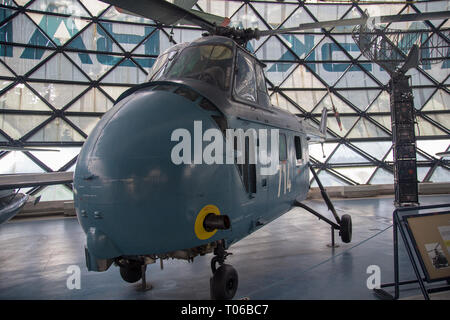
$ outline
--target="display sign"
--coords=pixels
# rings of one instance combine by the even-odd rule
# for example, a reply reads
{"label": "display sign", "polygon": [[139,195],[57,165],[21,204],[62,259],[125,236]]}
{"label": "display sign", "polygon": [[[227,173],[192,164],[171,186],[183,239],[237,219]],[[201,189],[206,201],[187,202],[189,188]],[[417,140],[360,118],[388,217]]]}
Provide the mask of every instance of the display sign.
{"label": "display sign", "polygon": [[449,263],[450,259],[450,212],[428,214],[409,216],[405,217],[409,232],[421,264],[426,275],[427,281],[435,281],[445,279],[450,279],[450,267]]}

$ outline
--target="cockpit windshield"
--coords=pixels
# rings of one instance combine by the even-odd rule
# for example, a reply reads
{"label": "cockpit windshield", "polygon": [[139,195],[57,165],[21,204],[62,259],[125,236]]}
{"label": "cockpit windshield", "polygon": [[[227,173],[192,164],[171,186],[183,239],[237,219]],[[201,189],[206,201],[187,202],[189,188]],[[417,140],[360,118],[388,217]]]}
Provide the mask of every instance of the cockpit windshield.
{"label": "cockpit windshield", "polygon": [[188,47],[180,52],[170,67],[166,67],[163,78],[170,79],[190,78],[204,81],[216,86],[223,90],[228,90],[230,86],[233,57],[233,52],[229,47],[222,45],[199,45],[197,46]]}

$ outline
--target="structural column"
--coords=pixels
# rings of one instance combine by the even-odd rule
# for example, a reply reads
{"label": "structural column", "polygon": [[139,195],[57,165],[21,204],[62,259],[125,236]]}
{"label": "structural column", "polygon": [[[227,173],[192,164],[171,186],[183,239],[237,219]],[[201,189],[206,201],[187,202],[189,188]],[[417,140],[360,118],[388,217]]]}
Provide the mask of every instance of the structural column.
{"label": "structural column", "polygon": [[391,96],[390,100],[391,106],[391,119],[393,143],[394,172],[395,206],[418,205],[418,188],[417,173],[416,154],[415,119],[415,113],[412,90],[409,84],[410,77],[402,73],[393,75],[390,82],[391,92]]}

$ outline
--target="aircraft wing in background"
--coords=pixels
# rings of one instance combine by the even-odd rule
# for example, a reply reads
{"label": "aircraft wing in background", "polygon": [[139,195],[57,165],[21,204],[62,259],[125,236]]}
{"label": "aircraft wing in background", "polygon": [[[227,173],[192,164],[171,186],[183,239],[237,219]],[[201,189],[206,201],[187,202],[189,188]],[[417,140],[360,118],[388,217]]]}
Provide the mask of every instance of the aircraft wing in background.
{"label": "aircraft wing in background", "polygon": [[29,199],[29,195],[20,193],[18,194],[14,193],[13,190],[7,190],[0,193],[0,224],[1,224],[7,221],[17,214],[23,207]]}
{"label": "aircraft wing in background", "polygon": [[61,184],[72,183],[73,181],[73,172],[50,172],[48,173],[43,173],[21,174],[14,174],[0,175],[0,190],[4,190],[21,188],[41,186]]}
{"label": "aircraft wing in background", "polygon": [[[28,194],[16,192],[15,189],[42,186],[63,184],[72,183],[73,181],[73,172],[52,172],[48,173],[16,174],[0,175],[0,224],[6,222],[17,214],[25,205],[30,198]],[[34,201],[35,205],[39,201],[40,197],[39,197]]]}

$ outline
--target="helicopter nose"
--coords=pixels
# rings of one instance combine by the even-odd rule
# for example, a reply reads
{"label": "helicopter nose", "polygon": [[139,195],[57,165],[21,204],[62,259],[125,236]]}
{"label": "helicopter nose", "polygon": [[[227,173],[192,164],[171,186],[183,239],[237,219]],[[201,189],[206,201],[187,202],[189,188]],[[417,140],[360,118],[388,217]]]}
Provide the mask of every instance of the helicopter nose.
{"label": "helicopter nose", "polygon": [[[87,235],[87,246],[90,253],[101,259],[136,254],[155,254],[189,247],[193,232],[193,227],[185,228],[189,224],[194,225],[195,215],[188,202],[194,191],[192,185],[201,185],[195,179],[205,179],[204,171],[195,166],[177,165],[172,162],[171,157],[172,148],[176,143],[171,141],[171,136],[175,129],[184,128],[193,133],[194,121],[202,121],[204,130],[217,126],[212,117],[199,106],[203,98],[194,92],[179,95],[176,88],[160,90],[149,88],[136,91],[118,102],[99,122],[86,141],[78,158],[74,179],[75,206],[79,222]],[[167,237],[167,231],[175,231],[176,237]]]}

